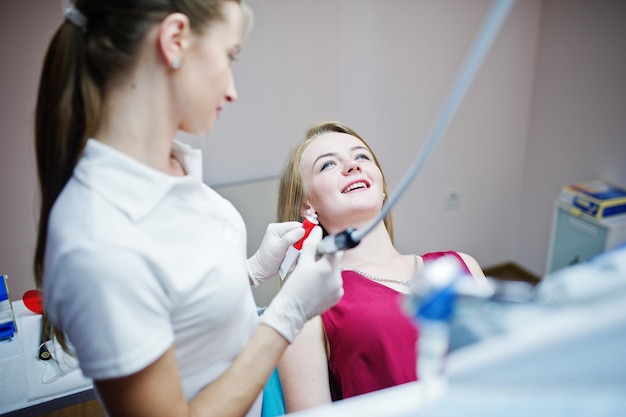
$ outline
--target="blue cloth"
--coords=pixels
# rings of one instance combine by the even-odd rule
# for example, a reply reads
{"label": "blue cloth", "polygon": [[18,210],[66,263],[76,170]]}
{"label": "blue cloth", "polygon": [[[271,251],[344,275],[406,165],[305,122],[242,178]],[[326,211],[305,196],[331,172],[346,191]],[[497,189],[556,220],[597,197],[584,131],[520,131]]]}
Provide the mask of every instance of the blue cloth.
{"label": "blue cloth", "polygon": [[[275,368],[265,386],[263,392],[263,401],[261,413],[261,417],[276,417],[285,415],[286,411],[284,403],[284,398],[280,379],[277,368]],[[257,307],[257,315],[261,316],[267,307]]]}
{"label": "blue cloth", "polygon": [[274,369],[263,391],[263,402],[262,406],[261,417],[273,417],[282,416],[286,414],[282,389],[282,387],[277,369]]}

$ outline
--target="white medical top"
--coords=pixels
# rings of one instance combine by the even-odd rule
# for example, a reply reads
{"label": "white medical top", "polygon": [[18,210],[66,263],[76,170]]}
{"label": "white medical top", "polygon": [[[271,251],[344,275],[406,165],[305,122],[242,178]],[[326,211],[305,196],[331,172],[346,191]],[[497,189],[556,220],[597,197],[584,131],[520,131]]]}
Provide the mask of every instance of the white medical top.
{"label": "white medical top", "polygon": [[[246,231],[243,219],[231,204],[202,182],[200,152],[180,143],[175,143],[174,154],[187,170],[184,177],[171,176],[151,168],[95,140],[90,139],[72,176],[54,205],[50,218],[45,263],[44,296],[46,307],[53,322],[66,333],[75,350],[84,374],[95,380],[125,376],[137,372],[153,362],[174,343],[185,396],[190,399],[225,370],[245,346],[258,325],[257,312],[246,270]],[[260,415],[260,397],[248,416]]]}

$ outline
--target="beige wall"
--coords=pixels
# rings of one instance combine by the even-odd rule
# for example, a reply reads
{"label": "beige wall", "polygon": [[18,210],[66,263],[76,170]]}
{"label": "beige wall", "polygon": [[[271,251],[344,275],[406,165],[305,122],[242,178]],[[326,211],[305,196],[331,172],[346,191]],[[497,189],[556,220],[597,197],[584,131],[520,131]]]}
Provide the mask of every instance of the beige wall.
{"label": "beige wall", "polygon": [[587,1],[583,0],[546,0],[543,5],[535,80],[526,148],[522,193],[514,238],[514,259],[537,274],[545,273],[550,228],[552,204],[562,185],[598,178],[602,178],[626,186],[626,21],[626,2],[619,0]]}
{"label": "beige wall", "polygon": [[11,299],[20,299],[25,291],[35,287],[32,272],[32,256],[35,244],[35,228],[37,215],[36,200],[37,195],[33,135],[33,119],[38,78],[45,48],[61,17],[59,3],[47,0],[9,1],[0,3],[0,36],[4,58],[0,69],[0,273],[8,275]]}
{"label": "beige wall", "polygon": [[[603,176],[626,185],[626,126],[622,120],[626,109],[625,58],[626,3],[620,0],[518,0],[446,135],[395,210],[397,245],[405,253],[450,249],[472,253],[484,267],[512,260],[540,275],[545,267],[552,202],[562,184]],[[229,189],[225,184],[277,176],[291,144],[299,138],[307,124],[321,117],[334,117],[349,123],[371,143],[380,158],[393,191],[422,145],[490,2],[486,0],[321,0],[309,2],[249,0],[256,14],[256,27],[235,68],[240,101],[227,107],[214,132],[207,138],[183,138],[205,150],[205,182]],[[61,19],[61,5],[51,0],[24,0],[0,4],[0,34],[5,52],[0,80],[0,190],[2,194],[0,225],[0,273],[9,274],[13,300],[32,287],[31,259],[35,241],[36,183],[32,141],[32,119],[39,67],[49,38]],[[448,189],[458,189],[461,200],[459,208],[445,209],[445,194]],[[263,227],[251,225],[251,243],[255,241]],[[253,210],[255,201],[241,211]]]}

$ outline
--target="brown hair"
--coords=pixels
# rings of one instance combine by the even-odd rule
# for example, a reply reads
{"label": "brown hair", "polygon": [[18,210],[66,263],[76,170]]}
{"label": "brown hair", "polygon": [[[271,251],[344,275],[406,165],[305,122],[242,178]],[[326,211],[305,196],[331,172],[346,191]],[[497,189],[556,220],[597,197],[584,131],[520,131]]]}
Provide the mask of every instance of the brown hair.
{"label": "brown hair", "polygon": [[[325,134],[334,132],[348,134],[357,138],[362,141],[373,157],[374,162],[381,171],[383,182],[384,202],[386,202],[389,194],[387,184],[379,162],[371,148],[364,139],[348,126],[337,121],[321,121],[314,124],[308,128],[305,134],[304,140],[294,146],[290,154],[287,162],[282,171],[280,178],[277,213],[277,222],[292,221],[302,221],[303,219],[301,212],[306,196],[306,191],[304,182],[301,172],[301,157],[305,149],[318,137]],[[385,217],[384,222],[386,228],[393,243],[393,222],[391,213]]]}
{"label": "brown hair", "polygon": [[[35,115],[35,144],[40,194],[40,208],[37,240],[34,258],[34,272],[37,288],[41,288],[44,277],[44,261],[49,217],[52,207],[71,175],[89,137],[93,135],[100,121],[103,91],[126,73],[137,58],[140,47],[148,31],[170,14],[177,12],[185,14],[189,18],[191,29],[197,33],[202,33],[213,22],[224,19],[221,6],[227,1],[241,2],[237,0],[146,0],[142,1],[114,0],[75,0],[75,7],[86,19],[86,27],[81,27],[67,20],[62,23],[52,38],[45,56],[41,73]],[[62,345],[66,347],[64,335],[53,329],[53,334]],[[41,331],[49,330],[50,325],[45,313]]]}

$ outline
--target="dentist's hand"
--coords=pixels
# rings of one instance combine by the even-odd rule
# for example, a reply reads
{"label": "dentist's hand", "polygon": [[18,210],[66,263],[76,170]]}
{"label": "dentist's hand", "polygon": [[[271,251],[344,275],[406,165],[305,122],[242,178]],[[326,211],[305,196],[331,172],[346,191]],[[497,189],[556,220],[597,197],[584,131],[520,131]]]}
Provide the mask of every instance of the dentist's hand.
{"label": "dentist's hand", "polygon": [[289,246],[295,243],[304,236],[305,231],[300,222],[293,221],[291,222],[273,223],[268,225],[263,239],[259,248],[253,256],[247,260],[247,266],[248,272],[251,282],[254,287],[276,275],[287,250]]}
{"label": "dentist's hand", "polygon": [[290,344],[302,328],[305,322],[313,317],[322,313],[337,303],[343,295],[343,282],[341,276],[340,262],[343,252],[339,252],[329,255],[325,255],[318,260],[316,258],[317,247],[322,238],[322,229],[317,225],[304,242],[297,265],[293,272],[260,318],[261,323],[270,326],[280,333]]}

